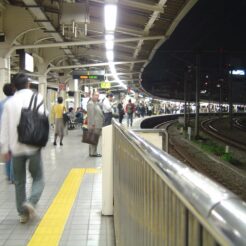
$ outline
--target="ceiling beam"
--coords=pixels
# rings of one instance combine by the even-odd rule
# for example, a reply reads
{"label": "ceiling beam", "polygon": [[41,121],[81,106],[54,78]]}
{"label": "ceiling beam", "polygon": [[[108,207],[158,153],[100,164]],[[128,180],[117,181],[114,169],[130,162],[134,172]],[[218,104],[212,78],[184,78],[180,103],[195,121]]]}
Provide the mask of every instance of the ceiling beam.
{"label": "ceiling beam", "polygon": [[[67,48],[69,46],[74,46],[93,45],[98,45],[103,44],[105,43],[105,39],[102,39],[98,40],[91,40],[85,41],[65,42],[61,42],[45,44],[24,45],[16,45],[12,46],[10,50],[8,52],[5,57],[10,57],[13,51],[20,49],[27,49],[46,48],[63,47]],[[146,37],[142,37],[128,38],[114,39],[115,44],[116,43],[133,42],[137,42],[143,40],[156,40],[163,39],[164,36],[150,36]]]}
{"label": "ceiling beam", "polygon": [[74,65],[66,66],[51,67],[46,70],[46,74],[47,74],[52,70],[58,70],[69,69],[80,68],[93,67],[97,67],[104,66],[102,67],[108,66],[112,64],[117,65],[127,64],[138,63],[144,63],[147,61],[145,60],[138,60],[134,61],[132,60],[130,61],[125,61],[111,62],[101,63],[85,64]]}
{"label": "ceiling beam", "polygon": [[[144,33],[149,33],[149,31],[152,27],[154,23],[158,18],[160,14],[160,12],[158,11],[154,11],[149,20],[144,29]],[[141,50],[141,48],[143,44],[143,40],[140,40],[138,43],[137,48],[134,53],[133,55],[133,59],[137,59],[136,58]],[[159,1],[158,5],[163,7],[166,4],[167,0],[159,0]],[[132,64],[130,69],[132,72],[134,64]]]}
{"label": "ceiling beam", "polygon": [[[129,73],[128,72],[124,73],[117,73],[116,75],[120,76],[123,75],[129,75],[138,74],[141,72],[133,72]],[[114,74],[108,73],[106,73],[105,76],[114,76]]]}

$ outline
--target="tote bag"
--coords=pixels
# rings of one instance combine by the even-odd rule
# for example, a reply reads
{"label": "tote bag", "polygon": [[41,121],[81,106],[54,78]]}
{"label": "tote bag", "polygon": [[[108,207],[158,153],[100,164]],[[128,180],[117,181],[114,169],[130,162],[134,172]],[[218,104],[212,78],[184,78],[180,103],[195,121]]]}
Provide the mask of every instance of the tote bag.
{"label": "tote bag", "polygon": [[89,129],[89,130],[85,128],[84,127],[83,132],[82,142],[94,145],[97,145],[98,143],[98,142],[100,135],[98,133],[94,133],[96,132],[92,129]]}
{"label": "tote bag", "polygon": [[49,121],[44,108],[44,113],[39,113],[38,111],[40,107],[43,103],[43,100],[37,107],[37,98],[38,94],[34,93],[31,98],[28,108],[22,108],[21,113],[20,121],[18,127],[17,125],[18,137],[18,141],[21,143],[25,144],[39,147],[43,147],[47,144],[49,133]]}

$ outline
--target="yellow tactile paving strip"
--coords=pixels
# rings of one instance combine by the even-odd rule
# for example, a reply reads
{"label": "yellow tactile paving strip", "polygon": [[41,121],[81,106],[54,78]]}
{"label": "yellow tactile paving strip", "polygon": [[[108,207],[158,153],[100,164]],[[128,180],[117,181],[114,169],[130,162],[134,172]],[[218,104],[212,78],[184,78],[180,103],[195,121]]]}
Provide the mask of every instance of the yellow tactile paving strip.
{"label": "yellow tactile paving strip", "polygon": [[72,207],[80,186],[82,180],[85,173],[96,173],[100,170],[93,168],[89,168],[87,169],[83,168],[77,169],[72,169],[66,178],[60,190],[54,199],[51,205],[47,211],[28,244],[28,246],[53,246],[58,245],[64,229],[65,225],[70,213]]}

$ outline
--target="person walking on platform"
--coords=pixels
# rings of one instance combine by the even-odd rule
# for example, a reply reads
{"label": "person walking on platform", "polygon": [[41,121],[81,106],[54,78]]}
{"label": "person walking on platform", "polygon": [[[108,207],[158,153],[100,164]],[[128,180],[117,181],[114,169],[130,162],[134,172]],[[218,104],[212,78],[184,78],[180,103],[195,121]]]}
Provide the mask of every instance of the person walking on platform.
{"label": "person walking on platform", "polygon": [[[6,83],[3,87],[3,91],[6,96],[6,98],[0,102],[0,121],[1,123],[1,118],[4,106],[4,105],[7,101],[9,99],[14,95],[14,90],[12,85],[8,83]],[[13,173],[13,169],[12,165],[11,156],[10,158],[5,164],[7,178],[10,183],[13,183],[14,181]],[[11,152],[8,153],[11,155]],[[0,130],[1,132],[1,128]]]}
{"label": "person walking on platform", "polygon": [[129,128],[129,124],[132,128],[133,120],[133,114],[135,111],[135,106],[131,101],[131,99],[129,99],[128,104],[126,106],[125,110],[127,114],[127,125]]}
{"label": "person walking on platform", "polygon": [[125,113],[124,110],[124,108],[122,102],[119,102],[117,106],[118,110],[119,118],[119,123],[121,124]]}
{"label": "person walking on platform", "polygon": [[107,95],[102,101],[102,108],[104,116],[104,122],[103,126],[106,126],[111,125],[112,118],[113,114],[112,111],[112,107],[111,103],[113,99],[113,94],[109,93],[111,94],[107,94]]}
{"label": "person walking on platform", "polygon": [[58,97],[58,103],[53,107],[53,111],[55,122],[55,133],[53,145],[57,145],[56,140],[57,142],[57,139],[58,135],[60,139],[60,143],[61,147],[63,144],[64,130],[64,121],[63,116],[66,112],[66,109],[63,103],[63,99],[62,97]]}
{"label": "person walking on platform", "polygon": [[[103,126],[104,118],[103,113],[100,106],[98,101],[99,97],[99,93],[98,92],[94,92],[91,99],[89,101],[87,105],[87,114],[88,130],[94,130],[95,133],[100,134]],[[89,156],[92,157],[101,157],[101,153],[100,155],[97,151],[97,145],[91,145],[90,143],[89,148]]]}
{"label": "person walking on platform", "polygon": [[[17,126],[19,125],[22,109],[28,107],[33,97],[33,91],[29,89],[29,81],[27,76],[23,73],[13,75],[12,82],[17,91],[5,104],[2,116],[0,139],[1,145],[1,151],[6,161],[10,160],[9,150],[11,151],[15,184],[16,202],[17,210],[19,214],[21,223],[26,223],[35,213],[34,207],[39,200],[43,191],[44,187],[43,171],[41,153],[41,148],[30,145],[23,144],[18,141],[18,135]],[[30,197],[26,200],[26,165],[29,160],[29,170],[33,180]],[[37,100],[37,105],[41,104],[38,110],[42,115],[45,111],[44,105],[42,103],[42,96],[38,93]]]}

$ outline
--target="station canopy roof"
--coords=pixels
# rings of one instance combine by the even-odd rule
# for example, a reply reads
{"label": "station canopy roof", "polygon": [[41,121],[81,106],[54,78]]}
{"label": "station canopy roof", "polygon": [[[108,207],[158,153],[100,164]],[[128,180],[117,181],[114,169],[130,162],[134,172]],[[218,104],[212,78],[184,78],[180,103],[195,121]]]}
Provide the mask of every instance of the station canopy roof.
{"label": "station canopy roof", "polygon": [[[69,81],[73,69],[83,69],[93,74],[93,70],[104,69],[109,81],[115,80],[109,67],[106,55],[105,42],[104,7],[107,3],[116,3],[118,8],[117,17],[116,28],[114,32],[114,63],[118,78],[128,87],[139,91],[143,90],[141,84],[142,74],[145,68],[151,61],[160,46],[170,37],[177,26],[186,15],[194,6],[197,0],[124,0],[113,1],[93,0],[82,0],[78,1],[68,0],[63,1],[53,0],[4,0],[2,4],[5,8],[4,10],[6,20],[5,25],[6,33],[14,32],[11,42],[12,47],[19,48],[23,48],[28,52],[34,55],[35,63],[42,61],[45,67],[36,64],[34,74],[42,74],[48,67],[48,83],[55,83],[58,81]],[[11,70],[18,71],[19,62],[16,53],[12,51],[11,58]],[[67,45],[63,42],[69,42]]]}

